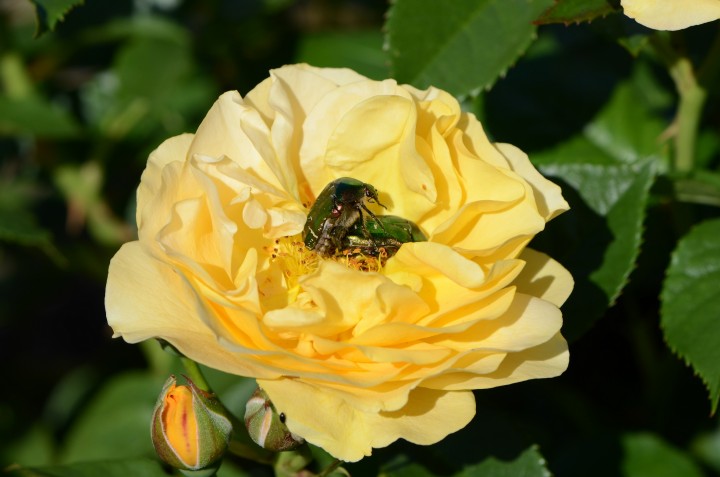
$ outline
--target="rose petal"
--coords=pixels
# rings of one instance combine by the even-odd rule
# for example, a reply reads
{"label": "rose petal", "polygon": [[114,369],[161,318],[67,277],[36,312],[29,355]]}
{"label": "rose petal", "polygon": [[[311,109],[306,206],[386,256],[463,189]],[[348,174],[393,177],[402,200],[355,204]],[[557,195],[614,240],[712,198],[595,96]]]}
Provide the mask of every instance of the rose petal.
{"label": "rose petal", "polygon": [[626,15],[647,27],[659,30],[677,30],[720,19],[720,0],[714,0],[621,0],[621,4]]}
{"label": "rose petal", "polygon": [[398,411],[375,413],[364,413],[333,394],[296,380],[258,380],[258,384],[267,392],[279,412],[285,413],[286,423],[291,431],[303,437],[309,442],[319,446],[341,460],[355,462],[370,454],[373,448],[384,447],[400,438],[422,445],[429,445],[464,427],[474,416],[476,406],[471,392],[441,392],[420,388],[413,390],[409,395],[407,405]]}
{"label": "rose petal", "polygon": [[[164,141],[158,148],[151,152],[145,169],[141,177],[141,182],[137,191],[137,199],[138,205],[136,215],[137,224],[139,229],[143,229],[147,219],[152,219],[154,209],[147,209],[140,204],[149,204],[152,198],[161,195],[161,191],[164,187],[162,179],[162,172],[165,166],[172,162],[177,162],[182,165],[187,158],[187,153],[190,145],[194,137],[192,134],[183,134],[171,138]],[[165,204],[171,204],[172,196],[165,198],[171,200]],[[156,229],[160,227],[153,227]]]}
{"label": "rose petal", "polygon": [[475,325],[458,334],[445,334],[426,339],[427,342],[457,350],[469,350],[510,352],[519,351],[536,346],[545,342],[558,332],[562,325],[562,316],[560,310],[552,303],[530,296],[516,293],[511,305],[504,314],[494,319],[478,321]]}
{"label": "rose petal", "polygon": [[513,171],[522,177],[529,183],[532,188],[538,211],[543,218],[548,221],[565,211],[569,210],[569,205],[562,196],[562,191],[560,187],[543,177],[531,163],[527,155],[515,146],[509,144],[497,143],[496,146],[507,159]]}
{"label": "rose petal", "polygon": [[217,338],[198,316],[206,312],[195,291],[181,276],[165,264],[146,253],[139,242],[129,242],[122,247],[111,261],[105,297],[105,304],[108,322],[117,337],[122,336],[129,344],[160,336],[175,346],[180,352],[194,360],[223,371],[240,375],[273,377],[278,375],[253,365],[251,361],[218,345]]}
{"label": "rose petal", "polygon": [[572,291],[574,284],[573,278],[569,271],[556,261],[545,254],[531,249],[525,249],[519,258],[526,261],[526,265],[514,283],[517,287],[518,292],[537,297],[550,302],[559,307],[566,301]]}
{"label": "rose petal", "polygon": [[560,375],[567,369],[569,358],[567,343],[559,333],[547,342],[526,350],[508,354],[496,371],[483,375],[476,375],[463,371],[441,374],[423,381],[423,386],[435,389],[453,390],[470,389],[483,389],[506,385],[533,379],[551,378]]}
{"label": "rose petal", "polygon": [[188,152],[189,158],[196,154],[215,157],[228,156],[243,169],[249,171],[254,175],[284,191],[299,201],[299,194],[297,190],[297,179],[294,173],[295,169],[285,149],[276,148],[272,134],[267,125],[258,112],[247,106],[237,91],[229,91],[220,96],[199,126]]}

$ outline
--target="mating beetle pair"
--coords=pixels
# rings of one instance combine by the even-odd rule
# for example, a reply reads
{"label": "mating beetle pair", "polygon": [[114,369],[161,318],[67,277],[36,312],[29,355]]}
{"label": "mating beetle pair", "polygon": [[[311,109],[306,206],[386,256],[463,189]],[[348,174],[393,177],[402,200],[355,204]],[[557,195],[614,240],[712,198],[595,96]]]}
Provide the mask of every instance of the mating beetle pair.
{"label": "mating beetle pair", "polygon": [[[382,248],[389,257],[398,251],[401,245],[406,242],[425,241],[425,237],[416,224],[401,217],[376,215],[365,206],[365,199],[384,207],[379,201],[377,190],[371,185],[349,177],[343,177],[329,183],[320,194],[309,212],[303,231],[303,239],[306,247],[325,257],[347,250],[359,250],[366,255],[379,256]],[[363,211],[367,213],[368,217],[364,216]]]}

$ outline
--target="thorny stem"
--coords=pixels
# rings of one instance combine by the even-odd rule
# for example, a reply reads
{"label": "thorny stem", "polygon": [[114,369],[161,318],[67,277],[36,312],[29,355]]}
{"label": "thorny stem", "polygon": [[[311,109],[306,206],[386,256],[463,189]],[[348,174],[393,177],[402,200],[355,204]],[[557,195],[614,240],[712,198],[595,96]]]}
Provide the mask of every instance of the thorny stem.
{"label": "thorny stem", "polygon": [[675,79],[680,98],[676,121],[678,125],[677,135],[675,139],[676,154],[675,159],[675,170],[682,173],[692,171],[695,160],[695,149],[702,110],[707,96],[706,90],[696,81],[690,61],[686,58],[681,58],[671,70],[671,74]]}
{"label": "thorny stem", "polygon": [[680,98],[677,114],[674,122],[677,130],[675,137],[675,148],[674,171],[682,173],[687,173],[693,169],[695,161],[695,149],[702,111],[708,95],[707,89],[720,73],[720,39],[720,30],[698,75],[696,73],[690,60],[671,45],[670,38],[664,34],[655,34],[651,39],[651,44],[661,60],[665,63],[674,82]]}

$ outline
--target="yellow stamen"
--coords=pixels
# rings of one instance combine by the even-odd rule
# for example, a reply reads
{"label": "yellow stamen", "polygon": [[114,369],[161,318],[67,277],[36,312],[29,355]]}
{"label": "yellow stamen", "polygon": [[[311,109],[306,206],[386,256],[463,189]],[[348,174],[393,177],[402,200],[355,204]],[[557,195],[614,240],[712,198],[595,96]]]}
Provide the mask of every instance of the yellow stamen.
{"label": "yellow stamen", "polygon": [[[266,251],[276,265],[282,269],[286,282],[287,289],[291,290],[296,288],[301,277],[312,273],[318,268],[321,258],[318,254],[305,246],[300,234],[292,236],[287,236],[275,240],[273,246],[266,247]],[[361,271],[380,271],[389,257],[384,248],[380,248],[378,257],[363,253],[360,248],[339,251],[333,256],[325,259],[335,261],[344,265],[349,268]]]}
{"label": "yellow stamen", "polygon": [[318,267],[319,263],[319,256],[305,246],[300,235],[282,237],[275,240],[274,246],[266,249],[275,265],[280,267],[283,272],[287,289],[290,290],[297,288],[300,277],[313,273]]}
{"label": "yellow stamen", "polygon": [[379,254],[377,257],[370,255],[363,254],[361,249],[357,248],[355,249],[350,249],[339,252],[332,258],[334,260],[344,264],[349,268],[361,271],[368,271],[377,272],[381,270],[385,263],[388,257],[387,253],[384,248],[379,248]]}

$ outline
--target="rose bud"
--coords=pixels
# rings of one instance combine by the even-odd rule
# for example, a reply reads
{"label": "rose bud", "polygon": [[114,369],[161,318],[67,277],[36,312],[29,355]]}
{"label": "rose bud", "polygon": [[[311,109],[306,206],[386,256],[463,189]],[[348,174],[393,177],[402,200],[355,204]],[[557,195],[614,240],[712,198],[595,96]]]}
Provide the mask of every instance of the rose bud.
{"label": "rose bud", "polygon": [[253,441],[263,448],[278,452],[292,450],[303,444],[305,440],[301,437],[291,432],[285,424],[285,417],[284,413],[278,413],[268,396],[262,388],[258,387],[246,403],[246,411],[244,416],[245,424]]}
{"label": "rose bud", "polygon": [[153,444],[158,455],[163,461],[175,468],[189,470],[197,470],[209,467],[222,457],[227,447],[232,427],[224,407],[214,395],[199,388],[190,380],[186,378],[188,385],[177,385],[175,376],[171,376],[164,385],[155,407],[152,420],[151,432]]}

